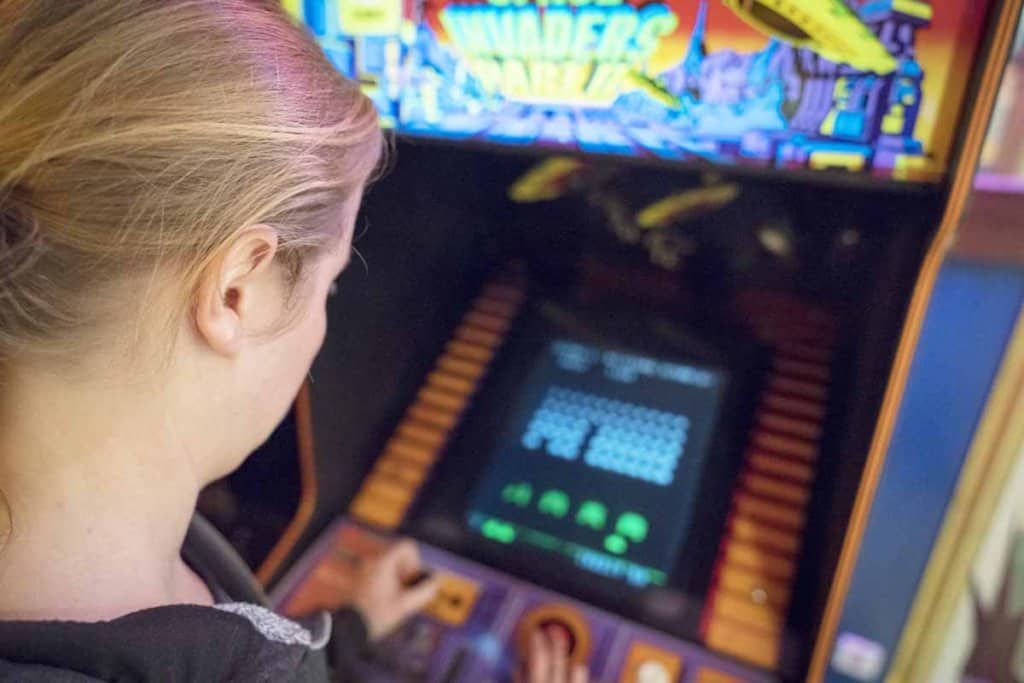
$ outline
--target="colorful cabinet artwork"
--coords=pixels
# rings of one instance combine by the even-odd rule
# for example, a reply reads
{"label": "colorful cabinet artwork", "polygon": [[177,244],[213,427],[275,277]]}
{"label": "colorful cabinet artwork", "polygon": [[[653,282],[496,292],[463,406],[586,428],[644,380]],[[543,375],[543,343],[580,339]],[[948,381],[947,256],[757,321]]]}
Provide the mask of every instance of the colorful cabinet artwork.
{"label": "colorful cabinet artwork", "polygon": [[970,198],[954,249],[940,273],[925,322],[901,410],[826,666],[825,679],[831,682],[864,681],[1024,681],[1024,317],[1024,66],[1024,22],[1002,83],[983,151],[974,195]]}

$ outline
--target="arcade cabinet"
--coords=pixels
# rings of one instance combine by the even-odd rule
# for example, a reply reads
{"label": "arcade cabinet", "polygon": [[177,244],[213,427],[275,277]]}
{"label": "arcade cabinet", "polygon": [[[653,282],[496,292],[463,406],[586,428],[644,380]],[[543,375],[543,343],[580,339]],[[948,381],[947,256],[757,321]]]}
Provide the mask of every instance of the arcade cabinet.
{"label": "arcade cabinet", "polygon": [[431,608],[366,654],[365,675],[371,681],[510,681],[526,636],[535,628],[560,630],[597,681],[649,683],[796,680],[877,680],[885,666],[869,643],[835,638],[936,274],[960,217],[1020,7],[1020,0],[813,0],[576,0],[289,0],[286,8],[313,33],[337,69],[361,82],[398,138],[390,174],[367,192],[358,258],[329,305],[330,331],[292,416],[263,452],[207,497],[206,508],[255,564],[282,612],[295,615],[343,604],[350,596],[354,567],[398,535],[415,537],[444,588]]}
{"label": "arcade cabinet", "polygon": [[[1018,140],[1024,117],[1024,91],[1020,87],[1024,53],[1024,29],[1018,28],[1013,55],[1003,78],[972,193],[953,246],[939,273],[894,433],[839,626],[839,640],[854,634],[890,655],[886,680],[943,683],[966,680],[1024,681],[1024,620],[1020,619],[1024,588],[1024,411],[1024,242],[1020,232],[1024,224],[1024,150]],[[894,539],[893,518],[915,533],[901,540]],[[934,412],[935,397],[941,397],[945,408],[940,416]],[[901,558],[898,567],[878,561],[896,555]]]}

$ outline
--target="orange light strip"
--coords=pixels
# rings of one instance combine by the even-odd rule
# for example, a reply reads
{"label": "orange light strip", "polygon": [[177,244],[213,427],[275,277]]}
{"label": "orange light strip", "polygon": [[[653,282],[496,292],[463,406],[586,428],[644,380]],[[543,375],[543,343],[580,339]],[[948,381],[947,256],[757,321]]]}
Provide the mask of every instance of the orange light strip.
{"label": "orange light strip", "polygon": [[393,530],[400,524],[483,379],[497,350],[525,300],[525,279],[520,273],[505,273],[486,285],[466,313],[411,405],[407,410],[349,507],[349,514],[359,521],[382,530]]}
{"label": "orange light strip", "polygon": [[[756,292],[740,298],[741,314],[749,321],[758,339],[773,347],[772,373],[766,378],[719,550],[701,621],[701,636],[709,648],[766,668],[778,667],[786,616],[794,586],[805,521],[820,452],[821,425],[828,395],[833,342],[837,328],[834,320],[824,312],[797,301]],[[765,296],[771,297],[772,306],[763,305]]]}

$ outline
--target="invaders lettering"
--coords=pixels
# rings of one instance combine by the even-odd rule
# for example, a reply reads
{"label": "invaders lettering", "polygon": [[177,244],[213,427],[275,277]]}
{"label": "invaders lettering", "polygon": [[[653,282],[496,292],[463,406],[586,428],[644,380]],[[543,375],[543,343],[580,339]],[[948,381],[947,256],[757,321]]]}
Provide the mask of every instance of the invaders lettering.
{"label": "invaders lettering", "polygon": [[484,88],[512,100],[536,102],[575,102],[592,106],[610,106],[619,94],[631,88],[632,79],[646,70],[646,62],[657,49],[661,40],[677,28],[678,18],[665,3],[653,3],[637,8],[617,0],[536,0],[492,0],[487,4],[449,4],[440,14],[440,19],[452,44],[465,60],[468,68],[481,82]]}

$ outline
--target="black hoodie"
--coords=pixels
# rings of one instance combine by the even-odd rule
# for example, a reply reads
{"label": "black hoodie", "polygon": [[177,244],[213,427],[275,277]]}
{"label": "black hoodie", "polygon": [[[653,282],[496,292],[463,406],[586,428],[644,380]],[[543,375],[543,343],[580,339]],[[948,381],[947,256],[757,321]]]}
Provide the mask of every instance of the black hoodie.
{"label": "black hoodie", "polygon": [[245,565],[213,527],[197,516],[191,525],[183,549],[183,557],[208,584],[217,602],[216,606],[173,605],[146,609],[104,622],[43,621],[0,621],[0,681],[90,683],[98,680],[124,682],[148,681],[173,682],[267,681],[325,683],[330,680],[355,681],[354,666],[367,641],[367,631],[359,614],[348,609],[330,616],[323,612],[299,623],[281,617],[268,610],[266,597]]}

